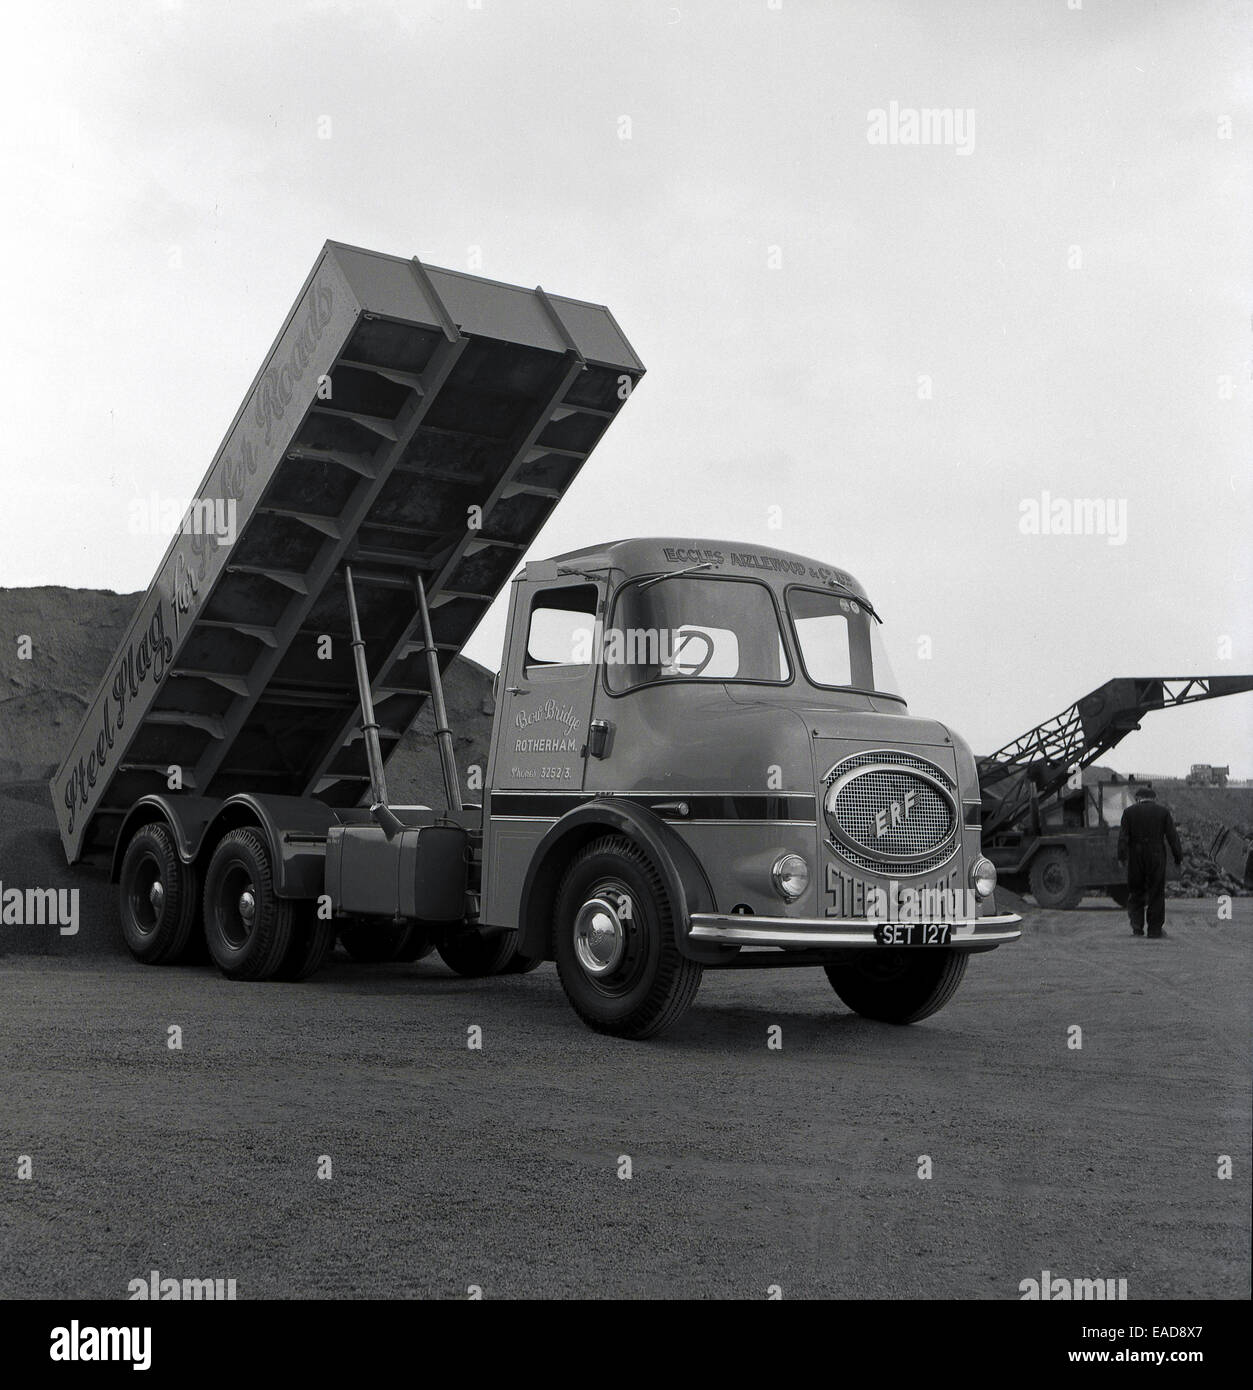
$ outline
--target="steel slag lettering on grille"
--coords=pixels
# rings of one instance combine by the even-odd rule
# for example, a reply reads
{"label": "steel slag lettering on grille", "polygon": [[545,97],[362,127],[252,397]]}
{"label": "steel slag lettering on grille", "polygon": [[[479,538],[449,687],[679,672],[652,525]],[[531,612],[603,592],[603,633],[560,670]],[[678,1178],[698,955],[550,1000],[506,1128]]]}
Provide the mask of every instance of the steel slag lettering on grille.
{"label": "steel slag lettering on grille", "polygon": [[924,861],[955,836],[959,821],[954,796],[940,780],[916,767],[884,762],[858,764],[841,773],[837,764],[824,779],[829,786],[824,799],[827,827],[837,847],[841,845],[860,856],[871,856],[890,867],[904,867]]}
{"label": "steel slag lettering on grille", "polygon": [[891,923],[914,923],[964,919],[977,915],[977,903],[972,904],[961,885],[959,870],[955,868],[944,874],[920,884],[916,879],[905,883],[892,879],[885,883],[873,883],[844,871],[836,863],[827,863],[823,887],[825,896],[824,915],[833,918],[865,918],[871,921]]}

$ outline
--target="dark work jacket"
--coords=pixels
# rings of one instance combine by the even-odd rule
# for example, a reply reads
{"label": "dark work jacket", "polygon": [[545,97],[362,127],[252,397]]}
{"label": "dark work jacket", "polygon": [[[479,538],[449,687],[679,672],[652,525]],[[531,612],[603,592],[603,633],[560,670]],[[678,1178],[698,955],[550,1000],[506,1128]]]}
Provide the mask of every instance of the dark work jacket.
{"label": "dark work jacket", "polygon": [[1121,862],[1127,858],[1130,849],[1136,848],[1152,857],[1161,857],[1164,861],[1164,843],[1169,845],[1177,864],[1182,861],[1182,849],[1170,809],[1152,800],[1145,799],[1136,802],[1126,808],[1122,815],[1118,845],[1118,857]]}

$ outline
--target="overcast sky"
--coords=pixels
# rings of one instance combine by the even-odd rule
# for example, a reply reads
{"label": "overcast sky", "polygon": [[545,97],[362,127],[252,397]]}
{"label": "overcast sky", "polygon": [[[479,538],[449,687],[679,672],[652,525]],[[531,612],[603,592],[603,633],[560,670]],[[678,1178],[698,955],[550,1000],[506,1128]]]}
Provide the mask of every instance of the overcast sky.
{"label": "overcast sky", "polygon": [[[429,3],[41,3],[7,9],[2,107],[5,414],[0,584],[145,589],[169,536],[133,536],[126,523],[135,497],[190,498],[325,238],[464,269],[610,305],[649,374],[537,542],[535,558],[625,534],[688,534],[771,544],[848,567],[868,586],[914,711],[944,717],[986,752],[1115,675],[1253,672],[1250,614],[1250,4],[1084,0],[829,3],[825,1],[433,0]],[[1152,716],[1110,759],[1121,771],[1176,772],[1204,760],[1253,776],[1253,695]],[[1050,499],[1107,499],[1124,544],[1106,535],[1025,535],[1029,505]],[[948,143],[908,144],[910,111],[948,110]],[[493,610],[468,653],[497,666],[504,616]]]}

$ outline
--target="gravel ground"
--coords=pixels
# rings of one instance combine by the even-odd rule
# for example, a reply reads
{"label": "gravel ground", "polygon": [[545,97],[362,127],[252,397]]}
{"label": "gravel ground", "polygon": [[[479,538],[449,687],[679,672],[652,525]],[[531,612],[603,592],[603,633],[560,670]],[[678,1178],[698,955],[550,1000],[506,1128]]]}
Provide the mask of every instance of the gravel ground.
{"label": "gravel ground", "polygon": [[[588,1032],[568,1009],[551,965],[529,976],[465,982],[431,959],[412,966],[360,967],[340,958],[304,985],[231,984],[207,967],[143,968],[116,947],[91,954],[7,955],[0,970],[0,1131],[9,1179],[0,1190],[0,1297],[123,1297],[133,1277],[235,1278],[239,1297],[464,1297],[474,1284],[488,1297],[762,1297],[776,1284],[786,1297],[1017,1298],[1019,1282],[1047,1268],[1057,1276],[1126,1278],[1132,1299],[1250,1296],[1250,901],[1242,901],[1233,922],[1216,922],[1212,903],[1172,903],[1167,941],[1133,939],[1113,906],[1032,915],[1023,942],[976,959],[948,1008],[911,1029],[872,1024],[844,1011],[817,970],[707,974],[695,1007],[673,1031],[647,1044],[616,1042]],[[31,1180],[13,1179],[20,1154],[32,1158]],[[781,1025],[783,1050],[767,1049],[769,1026]],[[1234,1180],[1218,1180],[1221,1154],[1233,1159]],[[466,1047],[471,1025],[483,1028],[482,1050]],[[182,1050],[166,1046],[170,1025],[182,1028]],[[1067,1046],[1071,1025],[1082,1027],[1082,1049]],[[920,1155],[930,1156],[933,1177],[919,1179]]]}

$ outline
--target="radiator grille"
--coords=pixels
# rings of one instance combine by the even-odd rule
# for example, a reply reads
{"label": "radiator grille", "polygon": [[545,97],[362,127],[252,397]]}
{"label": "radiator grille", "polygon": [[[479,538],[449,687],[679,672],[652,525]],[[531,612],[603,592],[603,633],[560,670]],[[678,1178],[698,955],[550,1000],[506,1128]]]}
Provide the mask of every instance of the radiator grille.
{"label": "radiator grille", "polygon": [[885,750],[876,750],[855,755],[834,766],[825,778],[830,786],[860,766],[878,766],[851,779],[835,794],[828,793],[825,806],[829,826],[837,826],[852,846],[838,839],[837,851],[859,867],[882,873],[914,875],[932,870],[950,858],[957,848],[957,818],[953,803],[938,791],[933,782],[954,793],[954,781],[939,767],[913,755]]}

